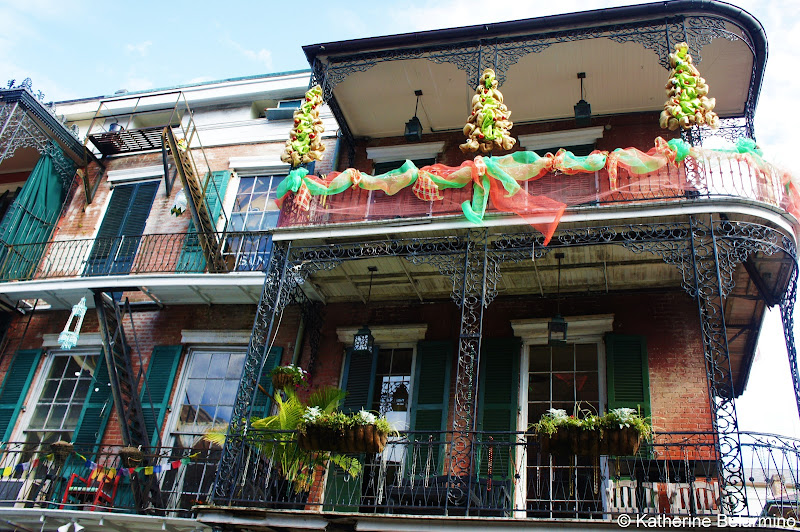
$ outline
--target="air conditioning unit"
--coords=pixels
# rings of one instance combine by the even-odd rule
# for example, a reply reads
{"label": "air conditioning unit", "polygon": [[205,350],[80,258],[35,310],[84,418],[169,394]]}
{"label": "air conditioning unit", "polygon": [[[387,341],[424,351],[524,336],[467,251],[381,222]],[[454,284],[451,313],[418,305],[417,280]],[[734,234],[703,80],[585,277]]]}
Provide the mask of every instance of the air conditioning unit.
{"label": "air conditioning unit", "polygon": [[293,118],[293,113],[301,106],[303,99],[294,99],[292,100],[286,100],[278,102],[277,108],[267,108],[265,114],[268,120],[284,120]]}

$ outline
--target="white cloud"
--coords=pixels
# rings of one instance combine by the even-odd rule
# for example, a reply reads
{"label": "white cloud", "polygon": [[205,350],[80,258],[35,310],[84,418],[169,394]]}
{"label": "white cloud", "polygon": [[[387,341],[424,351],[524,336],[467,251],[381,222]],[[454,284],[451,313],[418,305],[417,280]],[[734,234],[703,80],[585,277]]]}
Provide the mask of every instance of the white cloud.
{"label": "white cloud", "polygon": [[129,91],[135,91],[146,90],[154,88],[154,83],[150,80],[145,78],[139,77],[128,77],[124,83],[124,86],[119,89],[125,89]]}
{"label": "white cloud", "polygon": [[228,37],[223,40],[224,43],[233,48],[243,56],[252,61],[258,62],[265,68],[268,70],[272,69],[272,52],[263,48],[257,51],[249,49]]}
{"label": "white cloud", "polygon": [[149,40],[143,42],[135,44],[127,44],[125,49],[129,52],[135,52],[143,57],[147,55],[148,48],[154,44]]}

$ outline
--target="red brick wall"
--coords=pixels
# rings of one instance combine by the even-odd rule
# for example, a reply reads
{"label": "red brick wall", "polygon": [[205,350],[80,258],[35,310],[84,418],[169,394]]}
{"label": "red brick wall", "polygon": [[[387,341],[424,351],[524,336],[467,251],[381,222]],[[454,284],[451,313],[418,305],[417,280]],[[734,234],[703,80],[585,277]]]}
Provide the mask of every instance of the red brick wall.
{"label": "red brick wall", "polygon": [[[696,303],[685,293],[677,291],[562,298],[561,312],[565,315],[615,314],[613,333],[646,336],[649,363],[651,406],[654,427],[658,431],[711,431],[711,420],[702,345]],[[452,339],[456,351],[461,311],[451,302],[426,304],[410,303],[384,304],[372,303],[368,314],[362,304],[328,304],[325,310],[326,318],[321,334],[321,346],[314,377],[314,385],[338,385],[343,362],[345,345],[338,342],[336,331],[337,327],[358,326],[367,322],[372,326],[398,324],[428,323],[427,340]],[[484,313],[483,331],[484,337],[506,337],[514,335],[509,320],[550,317],[556,312],[555,301],[539,298],[510,298],[495,300]],[[302,363],[307,364],[309,351],[306,345]]]}
{"label": "red brick wall", "polygon": [[[200,330],[252,330],[255,305],[228,305],[224,306],[186,305],[182,306],[171,306],[164,310],[133,313],[134,326],[143,364],[147,367],[153,347],[157,345],[173,345],[181,343],[181,331],[185,329]],[[29,325],[22,344],[15,342],[11,348],[31,349],[42,348],[42,334],[56,334],[61,331],[69,315],[66,311],[46,311],[35,314]],[[274,345],[284,347],[283,363],[288,363],[293,356],[298,320],[298,314],[295,308],[289,308],[284,313]],[[120,429],[116,413],[113,411],[102,443],[110,445],[121,443]],[[81,333],[99,332],[95,309],[88,309]],[[12,336],[20,337],[26,318],[17,318],[12,325]],[[5,373],[12,357],[6,355],[0,362],[0,381]],[[126,335],[129,345],[134,346],[134,338],[126,319]],[[134,374],[139,370],[139,356],[134,352],[132,358]],[[176,378],[177,383],[185,363],[186,352],[184,352]],[[37,398],[28,396],[27,404],[33,404]]]}
{"label": "red brick wall", "polygon": [[[610,151],[619,148],[635,147],[645,152],[653,147],[655,138],[661,136],[668,140],[677,136],[675,132],[660,129],[658,122],[658,113],[635,113],[605,117],[593,117],[591,127],[606,126],[602,137],[597,144],[597,149]],[[436,162],[450,166],[458,166],[465,160],[474,158],[475,154],[463,154],[458,146],[466,140],[461,131],[425,134],[421,142],[445,142],[444,149]],[[366,147],[402,145],[408,143],[402,136],[386,138],[356,141],[355,161],[350,165],[344,148],[337,168],[340,172],[350,166],[364,172],[373,173],[373,162],[367,158]],[[533,124],[520,124],[513,127],[512,136],[576,129],[574,119]],[[510,152],[498,151],[493,155],[502,155],[523,149],[518,143]]]}

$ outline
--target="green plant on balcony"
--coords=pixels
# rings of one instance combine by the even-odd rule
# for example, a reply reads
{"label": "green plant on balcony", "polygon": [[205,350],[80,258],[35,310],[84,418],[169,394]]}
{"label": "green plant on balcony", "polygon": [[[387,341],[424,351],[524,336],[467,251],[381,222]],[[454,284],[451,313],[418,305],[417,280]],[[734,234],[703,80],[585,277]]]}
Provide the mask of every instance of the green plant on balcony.
{"label": "green plant on balcony", "polygon": [[289,386],[307,385],[307,372],[300,367],[292,364],[288,365],[275,367],[270,373],[274,387],[281,390],[285,389]]}
{"label": "green plant on balcony", "polygon": [[322,450],[351,453],[377,453],[382,451],[387,442],[389,434],[393,432],[390,422],[385,418],[364,410],[349,415],[338,411],[324,412],[317,408],[311,407],[306,410],[300,427],[299,442],[301,447],[308,450]]}
{"label": "green plant on balcony", "polygon": [[636,453],[642,440],[649,438],[652,433],[652,428],[648,419],[640,415],[636,410],[628,408],[613,409],[600,417],[588,411],[579,411],[576,406],[576,414],[568,415],[564,409],[551,409],[541,417],[539,421],[530,425],[529,430],[537,436],[541,452],[545,454],[572,454],[590,456],[602,454],[628,456]]}
{"label": "green plant on balcony", "polygon": [[[275,394],[274,399],[277,409],[277,414],[261,418],[255,417],[251,419],[250,425],[251,429],[245,437],[245,445],[257,448],[262,456],[268,457],[281,476],[291,482],[296,493],[309,492],[316,472],[323,469],[330,460],[351,477],[356,477],[361,471],[361,463],[354,458],[331,452],[312,451],[299,446],[296,438],[299,430],[303,425],[303,415],[309,407],[328,414],[334,413],[345,396],[345,392],[335,387],[324,387],[311,392],[307,402],[303,402],[292,388],[287,389],[285,399],[279,394]],[[219,445],[224,444],[226,437],[225,432],[212,432],[205,435],[205,439]]]}

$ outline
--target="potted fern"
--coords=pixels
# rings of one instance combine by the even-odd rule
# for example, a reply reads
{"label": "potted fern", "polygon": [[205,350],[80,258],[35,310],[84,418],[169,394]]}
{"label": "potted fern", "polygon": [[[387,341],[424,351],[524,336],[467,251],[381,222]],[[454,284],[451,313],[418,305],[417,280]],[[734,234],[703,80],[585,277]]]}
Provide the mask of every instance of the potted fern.
{"label": "potted fern", "polygon": [[[325,413],[334,413],[345,396],[342,390],[332,387],[323,387],[312,392],[306,403],[302,401],[293,389],[289,389],[285,399],[275,393],[274,400],[277,406],[277,414],[262,418],[252,418],[250,424],[251,430],[247,433],[246,444],[259,450],[262,456],[269,456],[275,469],[283,478],[292,483],[295,493],[310,492],[315,472],[331,461],[342,469],[351,477],[356,477],[361,471],[361,463],[356,459],[333,452],[317,452],[298,446],[296,436],[303,423],[303,416],[308,408],[313,408]],[[205,439],[222,446],[226,437],[225,432],[212,432],[205,435]]]}

